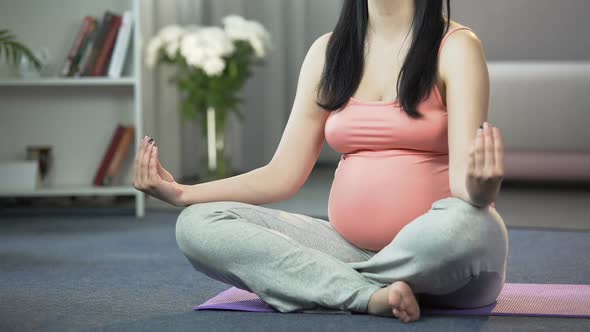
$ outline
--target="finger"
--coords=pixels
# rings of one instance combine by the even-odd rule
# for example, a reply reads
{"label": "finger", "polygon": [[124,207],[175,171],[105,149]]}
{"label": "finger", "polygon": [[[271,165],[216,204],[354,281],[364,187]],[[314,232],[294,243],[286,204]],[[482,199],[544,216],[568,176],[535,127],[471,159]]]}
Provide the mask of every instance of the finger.
{"label": "finger", "polygon": [[162,167],[163,168],[159,159],[158,157],[157,162],[157,167],[159,171]]}
{"label": "finger", "polygon": [[493,132],[495,143],[495,150],[494,148],[495,154],[495,163],[496,171],[500,174],[504,175],[504,146],[502,136],[501,136],[499,128],[495,127],[493,128]]}
{"label": "finger", "polygon": [[149,173],[148,177],[151,182],[157,181],[159,177],[158,175],[157,162],[157,155],[158,151],[157,146],[153,145],[152,147],[152,151],[151,156],[149,163]]}
{"label": "finger", "polygon": [[492,133],[492,127],[487,121],[484,128],[485,144],[485,168],[487,172],[492,173],[495,169],[495,158],[494,145],[494,141]]}
{"label": "finger", "polygon": [[138,177],[137,176],[138,167],[136,166],[138,165],[139,153],[140,148],[143,141],[143,139],[140,139],[134,159],[133,164],[133,181],[134,187],[137,182]]}
{"label": "finger", "polygon": [[468,174],[473,174],[473,173],[475,169],[475,139],[470,146],[468,156],[468,161],[467,170]]}
{"label": "finger", "polygon": [[142,158],[141,164],[142,174],[142,180],[144,184],[146,184],[148,180],[148,171],[149,161],[151,154],[151,148],[154,143],[153,139],[151,137],[146,144]]}
{"label": "finger", "polygon": [[138,180],[139,184],[143,186],[143,172],[144,174],[143,165],[143,157],[145,153],[145,144],[146,146],[148,138],[150,137],[146,136],[138,151]]}
{"label": "finger", "polygon": [[484,139],[483,134],[482,135],[483,130],[478,128],[475,143],[475,173],[480,174],[485,162],[484,149]]}
{"label": "finger", "polygon": [[141,170],[140,167],[140,161],[142,153],[141,152],[143,148],[143,144],[147,136],[144,136],[140,141],[134,160],[134,184],[138,184],[140,179],[141,179],[139,175]]}
{"label": "finger", "polygon": [[139,154],[138,159],[138,179],[139,183],[143,186],[144,185],[143,178],[144,180],[144,175],[143,158],[145,154],[145,150],[147,142],[149,138],[147,135],[144,141],[141,145],[138,154]]}

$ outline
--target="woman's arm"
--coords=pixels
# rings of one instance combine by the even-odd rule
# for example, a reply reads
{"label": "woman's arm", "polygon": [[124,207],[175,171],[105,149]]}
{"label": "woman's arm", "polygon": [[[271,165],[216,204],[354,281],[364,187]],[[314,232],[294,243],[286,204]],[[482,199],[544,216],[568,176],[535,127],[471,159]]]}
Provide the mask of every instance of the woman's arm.
{"label": "woman's arm", "polygon": [[450,36],[441,52],[440,65],[441,76],[445,84],[448,124],[449,164],[449,178],[452,195],[460,198],[474,205],[483,207],[494,201],[498,192],[503,172],[503,150],[499,129],[485,128],[479,135],[477,129],[488,119],[489,91],[489,78],[485,56],[481,42],[475,34],[468,30],[460,30]]}
{"label": "woman's arm", "polygon": [[323,68],[326,46],[330,34],[325,34],[316,40],[309,50],[301,67],[295,100],[286,126],[278,147],[271,161],[266,165],[243,174],[209,182],[192,185],[182,185],[182,201],[185,206],[202,202],[219,201],[237,201],[256,205],[265,204],[288,199],[296,193],[305,182],[318,158],[324,141],[324,131],[325,121],[329,113],[324,111],[316,104],[317,88]]}

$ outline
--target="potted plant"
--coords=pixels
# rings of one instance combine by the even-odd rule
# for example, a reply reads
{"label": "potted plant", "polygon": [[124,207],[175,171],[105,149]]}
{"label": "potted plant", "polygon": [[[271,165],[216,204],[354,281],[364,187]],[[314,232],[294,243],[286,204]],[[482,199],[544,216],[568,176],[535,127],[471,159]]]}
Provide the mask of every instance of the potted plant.
{"label": "potted plant", "polygon": [[222,19],[223,27],[190,25],[185,27],[174,25],[165,26],[147,43],[145,64],[152,69],[159,64],[174,65],[179,70],[168,80],[176,84],[181,93],[181,105],[180,109],[184,119],[195,119],[200,123],[203,136],[207,138],[207,164],[204,168],[203,177],[209,179],[217,179],[232,176],[231,163],[225,153],[226,126],[229,113],[234,112],[242,122],[243,116],[239,109],[240,102],[239,93],[246,81],[252,74],[251,68],[265,57],[270,46],[270,34],[260,23],[235,15],[229,15]]}
{"label": "potted plant", "polygon": [[42,69],[42,64],[40,60],[34,55],[32,51],[23,44],[17,40],[15,36],[7,29],[0,29],[0,58],[4,57],[8,60],[7,63],[11,63],[15,65],[20,62],[32,63],[36,70],[39,71]]}

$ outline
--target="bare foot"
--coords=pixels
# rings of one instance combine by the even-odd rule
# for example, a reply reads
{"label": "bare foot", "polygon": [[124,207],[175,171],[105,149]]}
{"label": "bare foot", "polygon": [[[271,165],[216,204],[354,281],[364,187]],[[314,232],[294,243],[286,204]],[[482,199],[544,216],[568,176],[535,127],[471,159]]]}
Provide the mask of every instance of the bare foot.
{"label": "bare foot", "polygon": [[403,322],[410,322],[419,319],[420,315],[420,311],[418,303],[409,285],[402,281],[396,281],[387,287],[382,288],[374,293],[369,300],[368,309],[369,314],[384,316],[394,316]]}
{"label": "bare foot", "polygon": [[405,322],[409,322],[417,320],[420,316],[420,311],[418,303],[411,289],[408,284],[402,281],[397,281],[389,286],[388,302],[392,307],[392,313],[402,321]]}

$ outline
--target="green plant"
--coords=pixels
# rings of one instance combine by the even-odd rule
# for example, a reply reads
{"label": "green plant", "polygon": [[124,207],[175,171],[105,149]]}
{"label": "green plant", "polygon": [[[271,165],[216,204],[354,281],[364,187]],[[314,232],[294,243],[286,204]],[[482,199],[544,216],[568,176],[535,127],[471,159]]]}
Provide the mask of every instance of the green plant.
{"label": "green plant", "polygon": [[38,58],[23,44],[17,41],[15,36],[7,29],[0,29],[0,58],[5,57],[8,61],[8,63],[12,62],[15,66],[18,62],[21,56],[27,57],[33,64],[37,70],[41,70],[42,65]]}
{"label": "green plant", "polygon": [[184,119],[197,119],[201,126],[202,133],[206,135],[206,113],[209,108],[215,109],[223,124],[227,112],[234,112],[240,120],[244,120],[243,114],[239,110],[240,99],[239,92],[252,73],[252,66],[262,62],[270,45],[270,34],[260,23],[235,15],[230,15],[223,18],[224,28],[193,26],[181,27],[177,25],[170,25],[163,28],[149,41],[146,51],[146,64],[152,69],[158,64],[167,64],[177,67],[177,71],[168,81],[176,84],[182,95],[180,110]]}
{"label": "green plant", "polygon": [[219,110],[233,111],[243,122],[244,118],[238,107],[242,99],[237,95],[246,81],[252,74],[251,65],[255,62],[253,51],[246,41],[234,41],[235,51],[224,59],[227,67],[221,75],[210,76],[202,69],[189,65],[184,58],[180,57],[173,59],[165,55],[161,62],[178,65],[180,70],[168,80],[172,83],[176,83],[179,89],[185,94],[181,104],[181,111],[186,120],[196,117],[201,124],[206,125],[204,116],[209,106]]}

